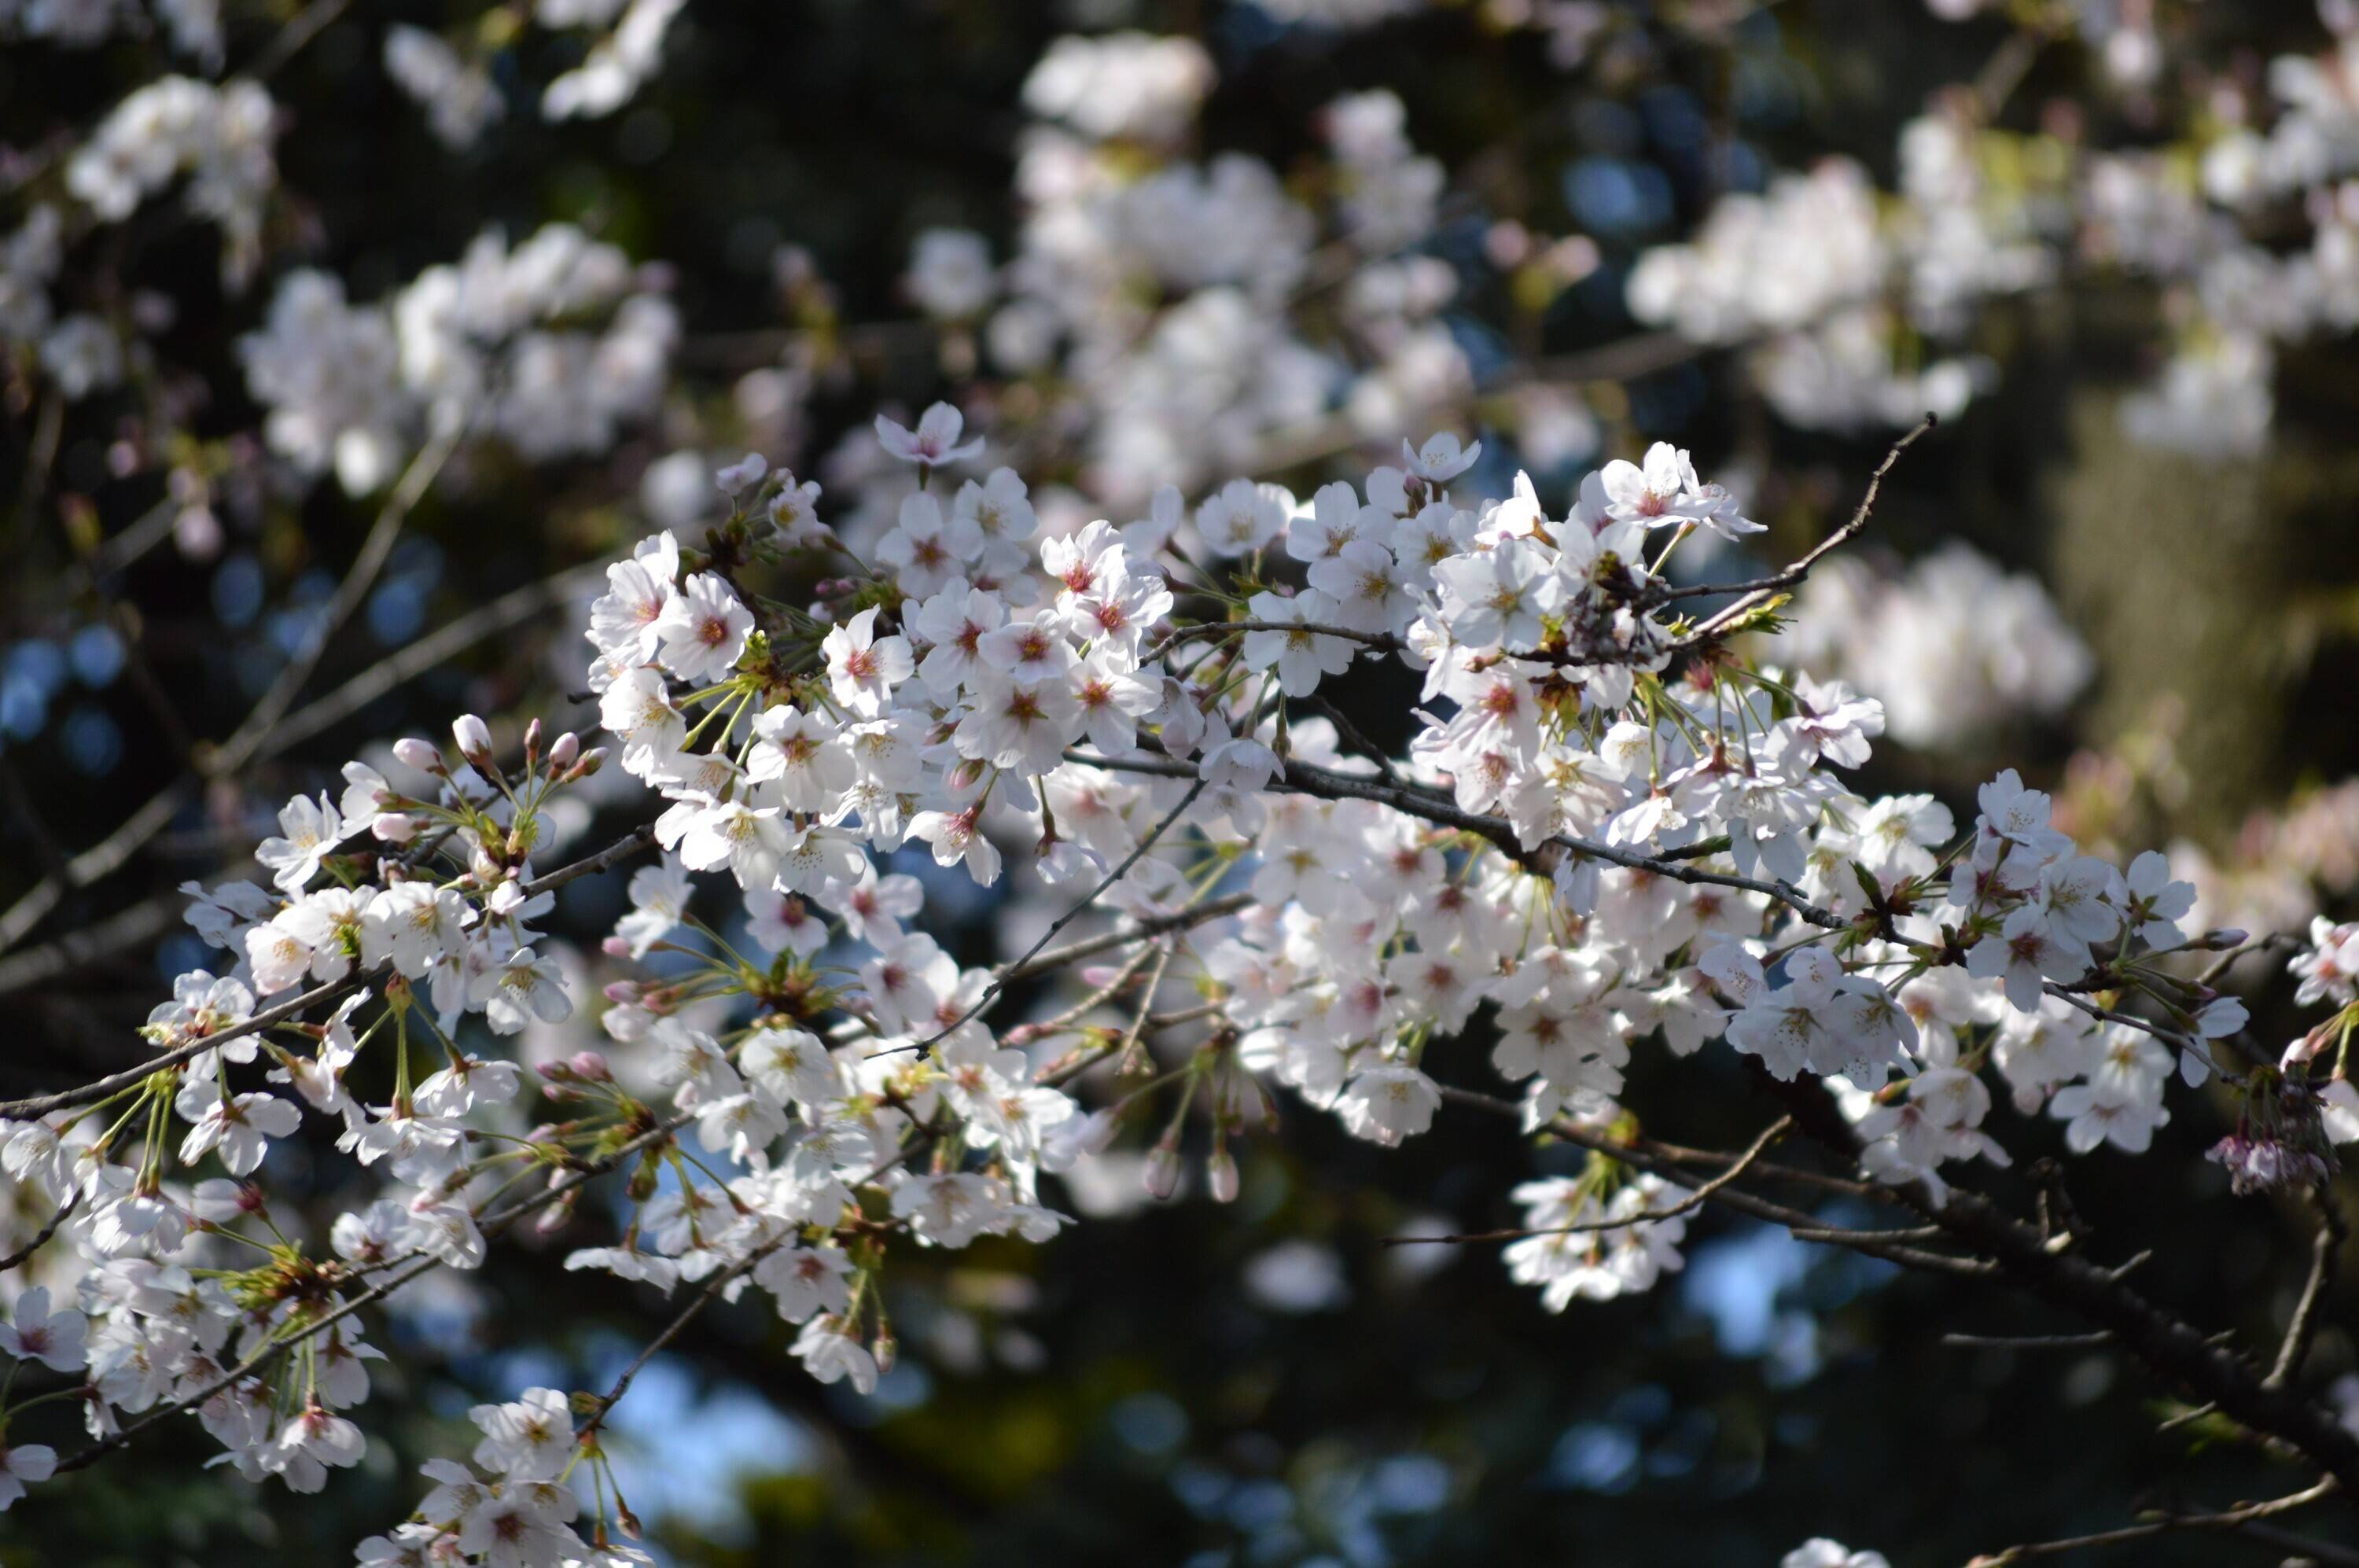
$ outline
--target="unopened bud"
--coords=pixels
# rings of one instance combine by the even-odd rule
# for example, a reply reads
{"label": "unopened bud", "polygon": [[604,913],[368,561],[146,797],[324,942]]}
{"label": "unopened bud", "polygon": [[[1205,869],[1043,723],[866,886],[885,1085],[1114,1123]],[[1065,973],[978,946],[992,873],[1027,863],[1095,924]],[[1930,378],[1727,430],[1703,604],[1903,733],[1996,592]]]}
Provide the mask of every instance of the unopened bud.
{"label": "unopened bud", "polygon": [[424,739],[412,736],[396,740],[393,748],[394,756],[404,765],[439,776],[446,771],[445,765],[440,750]]}
{"label": "unopened bud", "polygon": [[596,1083],[613,1082],[611,1070],[605,1057],[598,1051],[586,1050],[576,1053],[569,1061],[573,1071],[585,1081]]}
{"label": "unopened bud", "polygon": [[605,955],[614,958],[626,958],[630,956],[632,943],[628,939],[617,934],[611,934],[602,941],[601,947]]}
{"label": "unopened bud", "polygon": [[2244,945],[2249,939],[2249,933],[2244,930],[2234,928],[2223,928],[2207,932],[2189,945],[2195,949],[2208,951],[2228,951]]}
{"label": "unopened bud", "polygon": [[1208,1186],[1211,1195],[1216,1203],[1226,1203],[1234,1202],[1238,1196],[1240,1185],[1239,1170],[1234,1158],[1225,1149],[1215,1151],[1208,1160],[1206,1171]]}
{"label": "unopened bud", "polygon": [[1158,1144],[1150,1154],[1142,1176],[1144,1187],[1150,1197],[1158,1201],[1170,1200],[1179,1189],[1181,1176],[1181,1166],[1176,1139],[1167,1138]]}
{"label": "unopened bud", "polygon": [[580,1188],[576,1187],[569,1190],[541,1211],[535,1222],[535,1231],[543,1236],[551,1235],[561,1229],[572,1218]]}
{"label": "unopened bud", "polygon": [[560,781],[565,783],[576,782],[592,776],[598,772],[608,754],[605,747],[595,747],[582,754],[578,761],[566,773]]}
{"label": "unopened bud", "polygon": [[561,774],[574,764],[580,754],[579,735],[570,731],[560,735],[549,750],[549,763],[551,773]]}
{"label": "unopened bud", "polygon": [[413,840],[419,830],[418,820],[405,813],[381,812],[372,820],[371,828],[372,834],[382,843],[406,844]]}
{"label": "unopened bud", "polygon": [[540,743],[543,731],[542,721],[536,715],[527,724],[523,743],[525,767],[528,770],[536,764],[540,751]]}
{"label": "unopened bud", "polygon": [[472,765],[486,769],[490,767],[492,744],[488,727],[483,719],[473,714],[462,714],[453,722],[452,734],[458,751]]}
{"label": "unopened bud", "polygon": [[890,1326],[880,1329],[871,1345],[871,1351],[880,1375],[889,1374],[897,1360],[898,1342]]}
{"label": "unopened bud", "polygon": [[1091,1155],[1103,1154],[1113,1146],[1119,1130],[1120,1118],[1114,1111],[1103,1108],[1093,1112],[1086,1118],[1080,1139],[1081,1147]]}

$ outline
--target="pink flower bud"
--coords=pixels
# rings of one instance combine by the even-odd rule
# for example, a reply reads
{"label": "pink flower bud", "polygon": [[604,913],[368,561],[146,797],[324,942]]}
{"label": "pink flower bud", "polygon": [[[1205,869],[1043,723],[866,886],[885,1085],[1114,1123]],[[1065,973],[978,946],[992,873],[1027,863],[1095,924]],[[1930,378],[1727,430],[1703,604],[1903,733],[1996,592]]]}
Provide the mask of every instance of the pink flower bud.
{"label": "pink flower bud", "polygon": [[438,748],[423,739],[416,737],[403,737],[395,743],[393,748],[395,757],[405,765],[420,770],[438,775],[445,771],[444,761]]}
{"label": "pink flower bud", "polygon": [[549,750],[549,760],[551,771],[561,773],[572,766],[580,755],[580,740],[575,733],[569,731],[560,735]]}
{"label": "pink flower bud", "polygon": [[1103,1154],[1113,1146],[1119,1130],[1120,1118],[1114,1111],[1103,1108],[1093,1112],[1086,1118],[1080,1139],[1081,1147],[1091,1155]]}
{"label": "pink flower bud", "polygon": [[382,842],[402,844],[409,843],[419,831],[419,824],[416,819],[405,813],[382,812],[372,821],[371,830],[374,836]]}
{"label": "pink flower bud", "polygon": [[590,778],[598,772],[608,754],[606,747],[595,747],[582,754],[578,761],[568,771],[561,781],[569,783]]}
{"label": "pink flower bud", "polygon": [[572,1070],[586,1081],[596,1083],[612,1082],[612,1073],[606,1060],[601,1052],[584,1050],[570,1059]]}
{"label": "pink flower bud", "polygon": [[543,729],[541,718],[536,716],[528,723],[524,739],[524,753],[527,768],[531,768],[538,757]]}
{"label": "pink flower bud", "polygon": [[1148,1159],[1142,1176],[1144,1187],[1150,1197],[1158,1201],[1169,1201],[1178,1191],[1181,1177],[1181,1165],[1176,1141],[1168,1138],[1157,1145]]}
{"label": "pink flower bud", "polygon": [[1233,1203],[1239,1194],[1240,1181],[1238,1167],[1233,1156],[1225,1149],[1215,1151],[1208,1160],[1206,1171],[1209,1191],[1214,1201],[1223,1203]]}
{"label": "pink flower bud", "polygon": [[609,983],[603,990],[607,1000],[615,1004],[629,1004],[637,1000],[639,988],[636,982],[625,980]]}
{"label": "pink flower bud", "polygon": [[602,951],[608,956],[615,958],[627,958],[630,954],[631,944],[629,940],[619,935],[610,935],[602,942]]}
{"label": "pink flower bud", "polygon": [[579,1188],[568,1191],[564,1195],[549,1204],[536,1218],[535,1230],[541,1235],[552,1235],[562,1228],[572,1216]]}
{"label": "pink flower bud", "polygon": [[460,754],[471,763],[480,767],[488,766],[491,753],[491,738],[486,723],[475,714],[462,714],[452,724],[453,738]]}

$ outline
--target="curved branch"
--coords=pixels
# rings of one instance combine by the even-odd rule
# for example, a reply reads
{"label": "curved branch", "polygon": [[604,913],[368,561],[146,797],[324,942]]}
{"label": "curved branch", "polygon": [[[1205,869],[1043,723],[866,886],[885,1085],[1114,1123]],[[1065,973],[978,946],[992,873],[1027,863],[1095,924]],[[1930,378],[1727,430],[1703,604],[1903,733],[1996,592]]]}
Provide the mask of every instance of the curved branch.
{"label": "curved branch", "polygon": [[2139,1541],[2179,1530],[2236,1530],[2250,1523],[2273,1518],[2331,1497],[2340,1490],[2339,1482],[2332,1475],[2301,1491],[2265,1502],[2242,1505],[2219,1512],[2191,1515],[2165,1513],[2158,1519],[2117,1530],[2067,1539],[2021,1544],[1973,1558],[1966,1568],[2002,1568],[2025,1560]]}
{"label": "curved branch", "polygon": [[[250,1377],[279,1356],[375,1301],[385,1299],[429,1270],[440,1260],[429,1253],[414,1252],[378,1266],[393,1271],[288,1336],[271,1340],[221,1377],[182,1398],[155,1410],[57,1463],[59,1475],[84,1468],[128,1444],[136,1435],[173,1415],[190,1410]],[[679,1112],[606,1154],[591,1160],[538,1192],[478,1221],[478,1227],[487,1237],[500,1233],[527,1214],[538,1211],[600,1175],[614,1170],[642,1150],[666,1140],[693,1117],[694,1112]]]}
{"label": "curved branch", "polygon": [[[1938,417],[1929,411],[1919,424],[1897,441],[1870,476],[1863,498],[1849,521],[1779,572],[1742,586],[1742,597],[1712,615],[1675,646],[1682,648],[1693,647],[1712,638],[1776,592],[1800,584],[1819,560],[1855,537],[1868,522],[1883,481],[1906,450],[1938,426]],[[1727,589],[1689,589],[1680,593],[1703,593],[1732,591]]]}
{"label": "curved branch", "polygon": [[[0,1120],[26,1120],[103,1100],[118,1091],[134,1087],[152,1074],[179,1065],[225,1043],[293,1019],[315,1005],[337,1000],[385,972],[386,964],[321,985],[213,1034],[168,1051],[136,1067],[67,1091],[0,1104]],[[527,898],[604,869],[647,847],[654,839],[654,825],[645,823],[603,850],[533,880],[523,888]]]}
{"label": "curved branch", "polygon": [[1438,1236],[1400,1236],[1382,1238],[1382,1245],[1465,1244],[1509,1241],[1546,1236],[1603,1233],[1686,1216],[1745,1175],[1777,1139],[1793,1127],[1791,1117],[1781,1116],[1766,1129],[1719,1174],[1693,1188],[1687,1196],[1666,1209],[1646,1211],[1622,1217],[1535,1229],[1507,1229],[1478,1234]]}
{"label": "curved branch", "polygon": [[958,1018],[916,1045],[895,1050],[914,1050],[923,1060],[939,1042],[979,1016],[1001,995],[1008,982],[1024,972],[1024,966],[1038,956],[1049,941],[1093,905],[1096,899],[1125,876],[1192,805],[1207,785],[1199,778],[1164,817],[1138,843],[1096,886],[1054,920],[1034,944],[991,982],[978,999]]}
{"label": "curved branch", "polygon": [[318,663],[333,634],[356,609],[387,558],[404,520],[422,497],[465,432],[470,421],[461,421],[418,453],[381,508],[359,553],[293,656],[232,736],[215,746],[197,746],[191,769],[158,792],[97,845],[73,857],[60,871],[44,877],[0,915],[0,953],[18,944],[69,891],[89,886],[119,867],[168,822],[201,783],[234,773],[256,756]]}

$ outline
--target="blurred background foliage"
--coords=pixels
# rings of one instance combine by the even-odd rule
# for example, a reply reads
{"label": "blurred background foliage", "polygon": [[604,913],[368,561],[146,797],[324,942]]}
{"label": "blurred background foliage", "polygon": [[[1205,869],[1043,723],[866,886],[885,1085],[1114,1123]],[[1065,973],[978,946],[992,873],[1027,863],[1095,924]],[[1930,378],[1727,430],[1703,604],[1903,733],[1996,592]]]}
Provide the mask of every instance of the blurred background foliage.
{"label": "blurred background foliage", "polygon": [[[1920,1568],[2031,1537],[2111,1527],[2138,1502],[2217,1503],[2278,1486],[2262,1460],[2214,1454],[2197,1497],[2181,1491],[2201,1424],[2157,1436],[2158,1388],[2112,1352],[1950,1349],[1940,1335],[2073,1329],[2001,1289],[1937,1287],[1723,1216],[1695,1223],[1686,1269],[1650,1295],[1548,1315],[1484,1248],[1386,1247],[1400,1231],[1500,1225],[1513,1182],[1575,1161],[1468,1117],[1386,1152],[1290,1111],[1282,1135],[1253,1142],[1237,1204],[1074,1203],[1120,1210],[1038,1249],[994,1241],[900,1271],[901,1364],[870,1401],[812,1384],[758,1304],[707,1314],[623,1407],[631,1501],[675,1564],[1351,1563],[1760,1564],[1821,1531]],[[696,401],[593,463],[528,470],[478,452],[424,504],[312,686],[326,691],[430,628],[636,539],[637,474],[682,441],[724,450],[760,438],[732,385],[789,349],[818,375],[783,462],[825,452],[882,397],[913,408],[956,385],[897,287],[914,235],[937,223],[978,228],[1007,253],[1019,87],[1052,37],[1128,25],[1201,37],[1220,71],[1200,136],[1309,180],[1305,128],[1340,92],[1387,85],[1451,179],[1435,253],[1473,258],[1503,219],[1595,247],[1588,271],[1561,284],[1491,271],[1451,308],[1450,328],[1483,371],[1569,361],[1612,450],[1673,439],[1712,474],[1745,470],[1780,556],[1845,512],[1885,442],[1791,430],[1749,395],[1729,353],[1663,351],[1624,309],[1622,285],[1639,249],[1686,234],[1718,196],[1840,151],[1891,183],[1897,132],[1948,85],[1974,80],[2038,6],[1952,26],[1910,0],[1616,5],[1614,43],[1567,71],[1492,5],[1440,4],[1354,32],[1280,21],[1253,4],[809,0],[690,8],[649,86],[612,119],[549,125],[515,113],[472,153],[444,152],[377,62],[387,22],[459,23],[437,5],[314,3],[325,25],[270,84],[291,117],[274,238],[372,299],[499,223],[516,236],[562,218],[667,267]],[[2037,290],[1991,311],[1977,332],[2000,381],[1888,485],[1868,549],[1909,557],[1952,538],[2046,575],[2099,660],[2094,693],[2054,724],[2013,727],[1970,755],[1882,754],[1865,788],[1932,788],[1957,804],[2002,757],[2054,783],[2132,849],[2183,834],[2228,855],[2246,817],[2359,768],[2353,702],[2358,365],[2343,341],[2288,354],[2267,452],[2214,464],[2124,441],[2109,409],[2153,365],[2154,300],[2104,282]],[[245,714],[358,550],[372,510],[324,485],[296,493],[236,445],[257,421],[230,365],[255,303],[221,294],[214,236],[160,205],[136,219],[114,287],[182,301],[161,341],[177,365],[217,367],[165,388],[220,469],[212,552],[157,549],[92,581],[85,556],[155,515],[154,420],[98,402],[55,423],[15,376],[0,478],[5,524],[3,898],[107,832]],[[562,1269],[555,1243],[497,1250],[484,1274],[393,1317],[369,1464],[309,1499],[194,1469],[209,1445],[177,1427],[0,1518],[0,1562],[19,1568],[332,1563],[408,1506],[418,1460],[467,1443],[467,1405],[533,1383],[600,1386],[665,1315],[653,1295]],[[571,617],[551,608],[191,797],[126,873],[67,898],[42,934],[126,916],[183,877],[219,875],[277,800],[322,785],[354,746],[473,709],[584,723]],[[2154,1160],[2077,1159],[2063,1181],[2096,1236],[2168,1234],[2140,1279],[2194,1320],[2266,1335],[2296,1287],[2300,1218],[2229,1196],[2201,1154],[2221,1126],[2190,1111],[2164,1131]],[[125,1064],[150,999],[197,955],[167,902],[140,935],[14,990],[0,1093]],[[145,78],[146,50],[132,41],[96,49],[0,49],[0,142],[23,160]],[[1711,1051],[1669,1073],[1642,1052],[1631,1100],[1672,1109],[1650,1132],[1734,1146],[1755,1130],[1735,1060]],[[2251,62],[2316,39],[2307,5],[2171,6],[2208,59]],[[2025,132],[2079,105],[2085,51],[2067,38],[2036,52],[2001,119]],[[2195,1537],[2087,1557],[2124,1564],[2267,1560],[2248,1543]],[[1408,694],[1363,674],[1341,699],[1380,740],[1406,737]],[[570,44],[523,31],[494,53],[503,88],[549,77]],[[620,886],[575,885],[560,922],[589,942],[620,907]],[[989,909],[942,905],[936,929],[972,959],[992,953]],[[2028,1159],[2060,1152],[2051,1126],[2017,1121],[2006,1136]],[[231,59],[262,50],[284,19],[234,25]],[[2324,1370],[2354,1361],[2344,1310],[2321,1341]],[[834,295],[816,302],[779,247],[799,246]],[[127,670],[121,628],[134,625],[152,671]],[[2347,1515],[2314,1522],[2319,1536],[2359,1543]],[[1331,467],[1320,459],[1285,474],[1303,494]]]}

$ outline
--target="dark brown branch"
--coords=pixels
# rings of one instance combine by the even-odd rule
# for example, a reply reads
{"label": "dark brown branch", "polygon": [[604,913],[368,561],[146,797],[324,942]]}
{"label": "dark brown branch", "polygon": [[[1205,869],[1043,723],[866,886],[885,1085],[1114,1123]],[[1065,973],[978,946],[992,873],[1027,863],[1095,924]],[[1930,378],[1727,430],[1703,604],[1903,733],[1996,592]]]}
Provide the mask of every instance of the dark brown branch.
{"label": "dark brown branch", "polygon": [[25,1247],[0,1259],[0,1273],[10,1271],[27,1261],[54,1237],[63,1224],[75,1211],[82,1194],[78,1189],[68,1195],[50,1219]]}
{"label": "dark brown branch", "polygon": [[2116,1530],[2072,1538],[2020,1544],[1973,1559],[1966,1568],[2002,1568],[2025,1560],[2136,1541],[2180,1530],[2234,1531],[2253,1522],[2287,1513],[2330,1497],[2340,1488],[2332,1475],[2302,1491],[2264,1502],[2241,1505],[2220,1512],[2199,1514],[2165,1513],[2147,1521]]}
{"label": "dark brown branch", "polygon": [[1430,1236],[1416,1235],[1384,1237],[1381,1245],[1462,1244],[1511,1241],[1543,1236],[1600,1233],[1681,1217],[1693,1212],[1746,1173],[1768,1149],[1793,1127],[1790,1117],[1780,1117],[1763,1131],[1723,1172],[1692,1188],[1685,1197],[1665,1209],[1645,1211],[1624,1217],[1535,1229],[1511,1229],[1468,1235]]}
{"label": "dark brown branch", "polygon": [[953,1021],[911,1047],[895,1048],[916,1051],[921,1059],[930,1054],[936,1044],[985,1011],[1012,979],[1017,978],[1057,934],[1095,903],[1096,899],[1123,878],[1185,813],[1206,787],[1200,778],[1173,807],[1098,884],[1058,917],[1025,953],[1000,972],[973,1004]]}
{"label": "dark brown branch", "polygon": [[2036,1335],[1983,1335],[1965,1334],[1944,1334],[1940,1341],[1943,1345],[1963,1348],[2043,1349],[2070,1349],[2097,1347],[2112,1344],[2114,1337],[2106,1330],[2090,1333]]}
{"label": "dark brown branch", "polygon": [[[1980,1259],[1928,1252],[1897,1240],[1903,1234],[1896,1231],[1855,1230],[1829,1226],[1821,1218],[1733,1187],[1717,1188],[1710,1200],[1719,1205],[1781,1226],[1802,1239],[1837,1245],[1919,1269],[1972,1278],[1987,1277],[1992,1267]],[[1560,1118],[1548,1126],[1549,1135],[1658,1176],[1676,1185],[1691,1190],[1707,1183],[1643,1140],[1616,1140]],[[1516,1102],[1446,1084],[1437,1086],[1444,1100],[1520,1120],[1522,1106]]]}
{"label": "dark brown branch", "polygon": [[[1849,521],[1781,572],[1739,587],[1743,596],[1712,615],[1679,642],[1680,648],[1695,647],[1714,637],[1773,593],[1802,583],[1817,561],[1857,535],[1867,524],[1883,481],[1906,450],[1938,426],[1937,417],[1929,411],[1919,424],[1895,442],[1871,475],[1862,499]],[[1680,591],[1683,593],[1729,593],[1726,587]]]}
{"label": "dark brown branch", "polygon": [[1234,894],[1157,916],[1131,921],[1126,926],[1096,937],[1082,939],[1011,966],[1001,978],[1006,983],[1056,970],[1076,961],[1146,938],[1182,930],[1240,911],[1254,902],[1250,892]]}
{"label": "dark brown branch", "polygon": [[[429,1254],[414,1253],[378,1266],[391,1270],[370,1286],[285,1337],[275,1337],[213,1381],[168,1404],[157,1407],[111,1434],[57,1462],[59,1475],[84,1468],[128,1444],[138,1433],[172,1416],[194,1409],[253,1375],[292,1348],[389,1295],[432,1269],[439,1260]],[[618,1168],[643,1150],[668,1140],[696,1114],[685,1110],[572,1171],[542,1190],[478,1220],[478,1227],[488,1239],[526,1215],[549,1205],[598,1176]]]}
{"label": "dark brown branch", "polygon": [[[297,1018],[314,1006],[338,1000],[384,971],[382,966],[322,985],[222,1030],[151,1059],[136,1067],[67,1091],[0,1104],[0,1119],[26,1120],[103,1100],[121,1090],[135,1087],[153,1073],[182,1064],[207,1051]],[[655,839],[653,824],[643,824],[603,850],[533,880],[523,888],[527,896],[552,890],[580,877],[599,872],[647,847]]]}
{"label": "dark brown branch", "polygon": [[[1976,1257],[1988,1259],[2001,1274],[2037,1297],[2108,1332],[2152,1371],[2256,1434],[2298,1452],[2347,1488],[2359,1479],[2359,1438],[2322,1407],[2281,1388],[2267,1387],[2247,1360],[2142,1296],[2125,1279],[2141,1258],[2110,1269],[2054,1247],[2037,1226],[2014,1217],[1985,1198],[1953,1185],[1939,1204],[1915,1186],[1895,1190],[1912,1207]],[[1783,1100],[1804,1132],[1850,1160],[1858,1158],[1857,1136],[1820,1084],[1806,1083],[1780,1083],[1763,1075],[1762,1082]]]}
{"label": "dark brown branch", "polygon": [[2299,1372],[2315,1334],[2319,1315],[2347,1228],[2334,1203],[2331,1190],[2321,1181],[2310,1193],[2321,1222],[2312,1240],[2310,1268],[2274,1364],[2262,1386],[2273,1389],[2286,1388]]}

